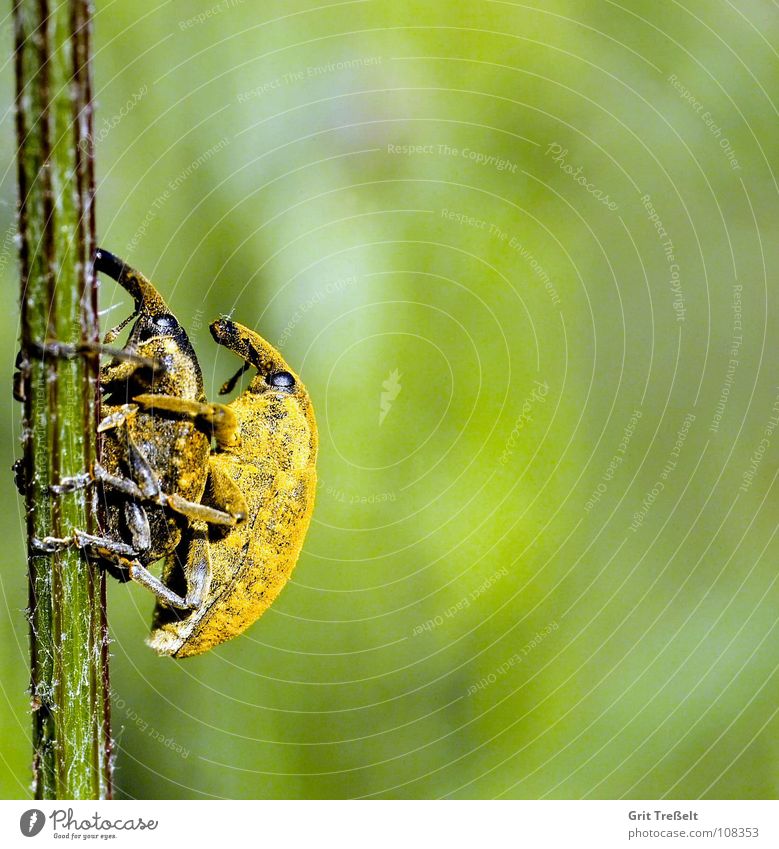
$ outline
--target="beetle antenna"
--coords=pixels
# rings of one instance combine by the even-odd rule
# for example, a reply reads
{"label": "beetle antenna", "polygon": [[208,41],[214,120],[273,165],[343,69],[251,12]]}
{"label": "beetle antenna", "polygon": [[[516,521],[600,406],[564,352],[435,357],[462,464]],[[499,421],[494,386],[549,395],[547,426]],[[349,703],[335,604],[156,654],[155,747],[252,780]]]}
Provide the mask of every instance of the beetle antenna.
{"label": "beetle antenna", "polygon": [[137,317],[137,312],[134,312],[128,316],[117,325],[107,331],[104,338],[104,342],[107,343],[115,341],[118,336],[127,325]]}
{"label": "beetle antenna", "polygon": [[226,395],[233,391],[239,379],[252,367],[249,362],[245,362],[232,377],[223,384],[219,390],[219,395]]}

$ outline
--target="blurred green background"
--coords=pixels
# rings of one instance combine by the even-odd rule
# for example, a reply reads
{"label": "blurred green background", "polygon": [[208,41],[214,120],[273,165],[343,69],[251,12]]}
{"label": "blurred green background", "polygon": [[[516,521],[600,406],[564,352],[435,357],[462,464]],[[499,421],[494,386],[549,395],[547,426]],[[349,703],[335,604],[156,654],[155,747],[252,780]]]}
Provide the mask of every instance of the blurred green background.
{"label": "blurred green background", "polygon": [[[140,587],[110,585],[117,796],[124,798],[404,797],[775,798],[779,792],[777,502],[779,387],[775,365],[778,190],[779,24],[774,3],[610,2],[340,2],[98,2],[94,21],[99,242],[153,278],[193,337],[212,397],[236,364],[209,339],[208,322],[227,312],[277,344],[311,389],[321,434],[318,506],[293,582],[250,632],[200,658],[179,662],[158,658],[144,645],[153,601]],[[6,472],[0,649],[2,667],[0,791],[11,798],[29,794],[26,591],[21,503]],[[0,339],[7,377],[0,466],[7,470],[18,451],[19,411],[9,395],[17,335],[12,64],[2,68],[0,263],[8,305],[0,316]],[[127,314],[128,304],[106,280],[100,294],[110,324]],[[0,32],[9,56],[13,28],[5,17]]]}

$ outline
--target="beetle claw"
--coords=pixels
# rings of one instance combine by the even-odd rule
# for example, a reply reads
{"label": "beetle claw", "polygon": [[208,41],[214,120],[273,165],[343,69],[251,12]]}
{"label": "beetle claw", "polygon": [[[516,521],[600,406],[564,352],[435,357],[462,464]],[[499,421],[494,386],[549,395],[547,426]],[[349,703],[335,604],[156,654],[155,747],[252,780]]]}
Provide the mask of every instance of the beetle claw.
{"label": "beetle claw", "polygon": [[60,495],[72,493],[89,485],[94,479],[92,475],[88,473],[84,473],[78,475],[62,478],[59,484],[53,484],[49,486],[49,492],[54,495]]}

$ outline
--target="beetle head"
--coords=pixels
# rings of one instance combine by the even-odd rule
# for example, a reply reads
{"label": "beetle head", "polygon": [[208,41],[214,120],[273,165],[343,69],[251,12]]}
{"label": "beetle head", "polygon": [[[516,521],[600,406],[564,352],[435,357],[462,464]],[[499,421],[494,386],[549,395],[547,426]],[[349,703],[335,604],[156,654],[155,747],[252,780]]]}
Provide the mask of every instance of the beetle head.
{"label": "beetle head", "polygon": [[258,371],[245,391],[229,405],[237,416],[239,427],[236,446],[232,449],[247,463],[272,455],[282,467],[301,468],[315,462],[318,441],[314,411],[306,388],[281,355],[273,346],[253,331],[228,319],[221,319],[211,324],[211,332],[216,342],[234,352],[245,361],[235,376],[224,384],[220,392],[224,394],[230,391],[243,373],[252,368]]}
{"label": "beetle head", "polygon": [[220,390],[220,394],[226,394],[232,389],[240,376],[252,367],[257,370],[257,374],[248,387],[248,391],[254,394],[260,394],[271,391],[280,391],[291,395],[304,396],[305,390],[298,377],[275,348],[255,332],[240,324],[227,319],[221,319],[212,323],[210,327],[212,335],[216,342],[232,351],[246,362],[232,379],[226,382]]}
{"label": "beetle head", "polygon": [[130,321],[135,320],[126,343],[126,350],[160,362],[162,366],[153,376],[153,388],[149,379],[141,374],[134,375],[142,391],[153,391],[158,394],[172,394],[197,400],[203,397],[202,373],[193,348],[185,331],[153,284],[143,275],[109,252],[98,248],[95,253],[94,266],[97,271],[107,274],[131,295],[135,302],[135,310],[126,320],[107,334],[107,341],[114,338]]}

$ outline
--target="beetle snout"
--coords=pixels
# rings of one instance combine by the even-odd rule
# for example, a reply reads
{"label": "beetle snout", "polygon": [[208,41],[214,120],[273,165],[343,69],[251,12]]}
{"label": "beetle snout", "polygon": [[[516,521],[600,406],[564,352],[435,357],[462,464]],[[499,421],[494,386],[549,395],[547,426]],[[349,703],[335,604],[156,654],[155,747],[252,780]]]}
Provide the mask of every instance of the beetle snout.
{"label": "beetle snout", "polygon": [[222,319],[215,320],[210,326],[211,334],[215,341],[219,344],[237,352],[240,344],[241,336],[238,325],[228,319]]}
{"label": "beetle snout", "polygon": [[276,371],[289,370],[281,355],[265,340],[255,332],[240,324],[224,318],[213,322],[210,326],[212,335],[216,342],[232,351],[262,374],[269,374]]}
{"label": "beetle snout", "polygon": [[111,253],[101,248],[96,248],[93,259],[95,270],[105,274],[113,279],[133,297],[137,313],[153,316],[168,314],[170,310],[164,300],[151,282],[142,274]]}

